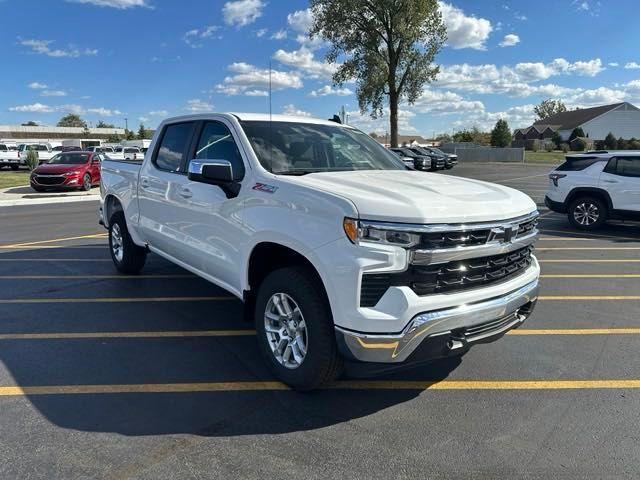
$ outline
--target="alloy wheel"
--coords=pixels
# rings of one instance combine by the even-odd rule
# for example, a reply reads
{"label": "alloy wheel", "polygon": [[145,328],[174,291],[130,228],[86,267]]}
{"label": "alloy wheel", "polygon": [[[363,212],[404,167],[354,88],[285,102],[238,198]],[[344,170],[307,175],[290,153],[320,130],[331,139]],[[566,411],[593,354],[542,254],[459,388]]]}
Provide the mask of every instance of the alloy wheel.
{"label": "alloy wheel", "polygon": [[270,298],[265,308],[264,319],[265,330],[269,346],[277,362],[287,368],[292,369],[298,368],[304,360],[307,352],[308,340],[308,335],[306,323],[301,311],[295,300],[285,293],[275,293]]}
{"label": "alloy wheel", "polygon": [[118,262],[122,262],[124,255],[124,250],[122,233],[118,223],[113,223],[111,230],[111,246],[113,254],[115,258]]}
{"label": "alloy wheel", "polygon": [[576,221],[578,224],[586,226],[590,226],[596,223],[600,217],[600,212],[598,206],[590,202],[583,202],[576,206],[573,214]]}

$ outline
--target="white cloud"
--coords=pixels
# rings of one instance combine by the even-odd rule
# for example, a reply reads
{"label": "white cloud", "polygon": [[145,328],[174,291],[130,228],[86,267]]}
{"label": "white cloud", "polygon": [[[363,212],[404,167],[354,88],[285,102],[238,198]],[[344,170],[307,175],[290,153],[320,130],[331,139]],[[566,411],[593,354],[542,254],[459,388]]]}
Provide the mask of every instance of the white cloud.
{"label": "white cloud", "polygon": [[442,17],[447,29],[447,44],[455,49],[470,48],[480,50],[486,50],[485,43],[493,29],[490,21],[486,19],[472,16],[466,16],[463,10],[440,0],[439,6]]}
{"label": "white cloud", "polygon": [[619,63],[617,62],[610,62],[609,61],[608,66],[613,67],[618,67],[619,65]]}
{"label": "white cloud", "polygon": [[28,83],[28,88],[33,89],[40,90],[49,88],[48,85],[41,83],[37,82],[33,82],[29,84]]}
{"label": "white cloud", "polygon": [[54,42],[50,40],[28,39],[20,40],[20,44],[30,48],[32,53],[46,55],[46,56],[59,58],[63,57],[76,58],[82,56],[93,56],[97,55],[98,51],[97,49],[88,49],[90,48],[80,49],[70,44],[67,49],[53,49],[49,46]]}
{"label": "white cloud", "polygon": [[[183,41],[188,45],[193,48],[201,48],[203,45],[201,41],[213,37],[214,33],[219,30],[219,26],[211,25],[201,28],[203,29],[193,29],[185,33],[183,37]],[[222,38],[219,35],[218,38]]]}
{"label": "white cloud", "polygon": [[[367,133],[375,132],[380,135],[388,134],[389,130],[389,111],[388,108],[384,110],[383,115],[377,118],[373,118],[368,115],[363,115],[357,110],[347,112],[349,124],[354,126]],[[398,111],[398,129],[400,134],[407,134],[416,133],[417,129],[411,125],[411,121],[416,115],[414,112],[400,108]]]}
{"label": "white cloud", "polygon": [[565,99],[567,104],[572,107],[586,107],[616,103],[624,101],[626,96],[626,92],[621,90],[615,90],[605,87],[599,87],[599,88],[581,91]]}
{"label": "white cloud", "polygon": [[148,123],[150,119],[150,118],[144,116],[140,116],[139,118],[138,116],[138,120],[143,123]]}
{"label": "white cloud", "polygon": [[256,37],[259,38],[263,37],[268,31],[266,28],[262,28],[255,31],[255,33]]}
{"label": "white cloud", "polygon": [[245,96],[256,97],[266,97],[269,95],[267,91],[256,89],[252,90],[246,90],[244,93]]}
{"label": "white cloud", "polygon": [[110,7],[120,9],[126,9],[130,8],[141,7],[152,8],[147,0],[66,0],[67,2],[72,3],[90,4],[102,7]]}
{"label": "white cloud", "polygon": [[292,51],[285,51],[280,49],[275,52],[273,58],[283,64],[299,69],[311,78],[318,79],[316,78],[330,79],[338,68],[338,64],[331,64],[321,61],[315,60],[313,52],[304,46],[299,49]]}
{"label": "white cloud", "polygon": [[504,38],[499,44],[499,46],[503,47],[507,47],[514,46],[520,43],[520,39],[518,35],[514,34],[506,34]]}
{"label": "white cloud", "polygon": [[158,110],[156,111],[152,111],[148,112],[148,115],[151,116],[155,116],[164,117],[168,116],[168,111],[166,110]]}
{"label": "white cloud", "polygon": [[272,34],[270,38],[273,39],[279,40],[286,39],[287,37],[287,31],[284,29],[282,29]]}
{"label": "white cloud", "polygon": [[228,70],[236,75],[227,76],[221,84],[216,85],[216,90],[227,95],[243,95],[257,96],[257,91],[264,91],[269,88],[270,76],[272,90],[280,90],[288,88],[293,88],[297,89],[303,86],[300,76],[297,72],[287,72],[275,70],[271,70],[271,75],[268,69],[261,69],[255,66],[242,62],[237,62],[228,66]]}
{"label": "white cloud", "polygon": [[290,27],[296,31],[305,34],[307,34],[311,27],[313,19],[311,9],[306,9],[293,12],[287,16],[287,21]]}
{"label": "white cloud", "polygon": [[640,64],[639,64],[635,62],[629,62],[625,64],[624,68],[627,69],[640,69]]}
{"label": "white cloud", "polygon": [[193,113],[197,113],[213,111],[214,107],[212,104],[200,99],[192,99],[188,100],[186,106],[183,108],[187,111]]}
{"label": "white cloud", "polygon": [[289,104],[284,106],[283,111],[282,113],[286,115],[302,117],[312,117],[311,113],[298,109],[293,104]]}
{"label": "white cloud", "polygon": [[256,21],[262,14],[262,10],[266,4],[261,0],[238,0],[226,2],[223,7],[223,16],[226,24],[241,27],[248,25]]}
{"label": "white cloud", "polygon": [[58,97],[67,96],[66,92],[62,90],[44,90],[41,92],[41,96],[46,97]]}
{"label": "white cloud", "polygon": [[451,124],[456,128],[465,129],[476,127],[484,131],[491,130],[499,118],[507,121],[511,129],[532,125],[536,117],[533,104],[527,104],[525,105],[513,106],[503,111],[491,112],[484,111],[479,111],[474,114],[469,114]]}
{"label": "white cloud", "polygon": [[479,101],[472,101],[466,100],[461,96],[453,92],[437,90],[429,88],[425,88],[422,94],[410,108],[420,113],[441,114],[449,114],[467,112],[473,112],[484,111],[484,104]]}
{"label": "white cloud", "polygon": [[90,108],[86,110],[88,114],[89,113],[95,114],[100,116],[107,117],[122,115],[123,113],[120,111],[116,109],[112,110],[113,109],[109,109],[102,107],[98,107],[100,108]]}
{"label": "white cloud", "polygon": [[56,110],[53,107],[39,103],[33,103],[33,104],[10,107],[9,110],[13,112],[20,112],[41,113],[50,113]]}
{"label": "white cloud", "polygon": [[352,95],[353,93],[350,89],[346,88],[334,88],[328,84],[324,86],[311,92],[310,91],[310,96],[317,97],[326,96],[331,95],[344,96]]}

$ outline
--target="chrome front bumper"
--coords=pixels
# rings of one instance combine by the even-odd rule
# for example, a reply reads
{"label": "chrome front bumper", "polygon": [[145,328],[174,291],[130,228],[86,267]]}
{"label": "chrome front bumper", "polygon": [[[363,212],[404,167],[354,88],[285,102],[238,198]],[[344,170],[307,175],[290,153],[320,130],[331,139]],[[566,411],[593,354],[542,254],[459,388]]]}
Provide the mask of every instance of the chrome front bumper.
{"label": "chrome front bumper", "polygon": [[537,280],[503,296],[471,304],[416,315],[400,334],[369,334],[350,331],[339,327],[335,328],[338,345],[343,355],[350,360],[380,363],[398,363],[406,361],[420,347],[426,350],[419,359],[423,361],[463,353],[474,343],[484,343],[498,338],[508,331],[521,325],[531,313],[537,299],[539,287]]}

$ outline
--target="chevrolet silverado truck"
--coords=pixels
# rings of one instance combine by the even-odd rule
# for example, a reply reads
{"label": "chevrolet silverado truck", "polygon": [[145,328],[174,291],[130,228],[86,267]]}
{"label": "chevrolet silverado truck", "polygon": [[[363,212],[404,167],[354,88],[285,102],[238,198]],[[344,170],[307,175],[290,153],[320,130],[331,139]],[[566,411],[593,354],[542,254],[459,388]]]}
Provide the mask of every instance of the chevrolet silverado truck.
{"label": "chevrolet silverado truck", "polygon": [[539,265],[533,253],[538,213],[534,202],[519,190],[480,181],[409,170],[398,157],[358,129],[335,122],[285,116],[228,113],[192,115],[163,120],[142,163],[105,159],[102,164],[100,221],[108,230],[110,253],[116,268],[125,275],[141,272],[150,251],[223,288],[244,302],[245,316],[255,322],[259,349],[277,378],[296,389],[310,390],[333,381],[340,373],[345,361],[379,364],[405,364],[461,355],[476,343],[493,341],[525,321],[535,306],[538,293]]}

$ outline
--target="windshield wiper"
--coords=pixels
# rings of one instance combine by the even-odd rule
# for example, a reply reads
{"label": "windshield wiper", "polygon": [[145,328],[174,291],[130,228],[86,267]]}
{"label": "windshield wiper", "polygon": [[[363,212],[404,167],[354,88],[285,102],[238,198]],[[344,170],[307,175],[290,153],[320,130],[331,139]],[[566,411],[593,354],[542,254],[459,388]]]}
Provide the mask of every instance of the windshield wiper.
{"label": "windshield wiper", "polygon": [[311,170],[292,170],[288,171],[279,171],[271,172],[278,175],[300,176],[306,175],[312,173],[318,173],[317,171]]}

